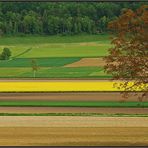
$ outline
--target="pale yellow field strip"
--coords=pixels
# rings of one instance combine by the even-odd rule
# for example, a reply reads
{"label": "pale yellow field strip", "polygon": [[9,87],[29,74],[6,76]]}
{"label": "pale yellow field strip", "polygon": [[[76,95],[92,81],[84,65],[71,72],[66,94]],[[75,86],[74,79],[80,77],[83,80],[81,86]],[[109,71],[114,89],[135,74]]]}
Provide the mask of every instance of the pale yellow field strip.
{"label": "pale yellow field strip", "polygon": [[146,117],[85,117],[67,116],[0,116],[0,127],[92,127],[90,128],[95,127],[148,127],[148,118]]}
{"label": "pale yellow field strip", "polygon": [[[70,81],[72,80],[66,81],[57,81],[58,80],[54,81],[18,81],[1,81],[0,84],[0,92],[50,92],[67,91],[123,91],[121,88],[120,90],[114,87],[114,82],[112,81],[86,81],[88,80],[82,81]],[[117,81],[121,83],[123,82],[119,81]],[[132,85],[132,82],[131,83]]]}

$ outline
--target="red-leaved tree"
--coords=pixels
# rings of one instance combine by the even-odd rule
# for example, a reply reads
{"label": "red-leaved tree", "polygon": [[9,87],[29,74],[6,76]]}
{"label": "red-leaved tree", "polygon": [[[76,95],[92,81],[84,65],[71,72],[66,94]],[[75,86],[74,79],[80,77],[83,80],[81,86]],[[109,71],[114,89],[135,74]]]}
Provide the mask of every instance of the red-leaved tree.
{"label": "red-leaved tree", "polygon": [[[122,92],[123,98],[128,98],[128,97],[131,93],[128,92],[135,92],[131,94],[137,95],[137,96],[141,102],[144,97],[148,99],[148,5],[144,5],[139,8],[135,12],[130,9],[127,9],[123,11],[121,15],[117,19],[113,21],[108,24],[108,28],[114,33],[114,36],[112,40],[113,47],[109,49],[109,54],[105,59],[106,63],[105,67],[105,71],[109,74],[112,74],[114,80],[123,80],[123,82],[116,83],[115,87],[117,87],[120,89],[124,90],[124,92]],[[141,90],[141,93],[136,92],[135,90]],[[132,80],[132,85],[131,83]]]}

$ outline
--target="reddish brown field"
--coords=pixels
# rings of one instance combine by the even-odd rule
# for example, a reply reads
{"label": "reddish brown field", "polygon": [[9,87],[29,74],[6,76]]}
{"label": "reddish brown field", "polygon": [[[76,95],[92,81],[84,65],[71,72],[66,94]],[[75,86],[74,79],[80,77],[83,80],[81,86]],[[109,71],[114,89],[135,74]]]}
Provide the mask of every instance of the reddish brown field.
{"label": "reddish brown field", "polygon": [[[89,93],[91,92],[85,93],[87,92],[83,93],[1,93],[0,96],[0,101],[21,101],[33,101],[37,100],[50,101],[121,101],[122,99],[120,93],[114,92],[106,93],[100,92],[96,93],[98,92]],[[113,114],[117,113],[132,114],[147,114],[148,112],[148,108],[106,108],[88,107],[0,107],[0,113],[96,113]],[[136,101],[135,97],[133,96],[126,101]]]}
{"label": "reddish brown field", "polygon": [[83,58],[79,61],[75,62],[71,64],[66,65],[63,67],[77,67],[92,66],[103,67],[105,64],[105,60],[104,62],[103,58]]}
{"label": "reddish brown field", "polygon": [[[64,93],[0,93],[0,100],[17,100],[40,100],[57,101],[119,101],[123,100],[119,92],[85,92],[81,93],[79,92],[75,93],[71,93],[65,92],[67,93],[62,92]],[[135,96],[130,96],[127,101],[138,101],[138,99],[135,99]],[[144,101],[148,101],[147,99],[142,100]]]}

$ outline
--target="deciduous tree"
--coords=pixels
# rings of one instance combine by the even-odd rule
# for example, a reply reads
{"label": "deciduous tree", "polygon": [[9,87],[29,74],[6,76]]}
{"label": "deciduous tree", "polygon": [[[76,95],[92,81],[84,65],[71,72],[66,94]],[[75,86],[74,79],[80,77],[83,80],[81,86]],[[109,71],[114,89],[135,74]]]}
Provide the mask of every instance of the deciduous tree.
{"label": "deciduous tree", "polygon": [[35,79],[36,75],[36,71],[37,72],[39,68],[35,59],[32,59],[31,62],[31,64],[33,72],[33,76]]}
{"label": "deciduous tree", "polygon": [[0,56],[0,59],[3,60],[9,60],[10,56],[11,56],[11,52],[9,48],[4,48]]}
{"label": "deciduous tree", "polygon": [[[143,5],[143,6],[136,10],[137,11],[132,11],[131,9],[127,9],[123,11],[121,16],[120,16],[115,20],[109,23],[108,26],[115,34],[115,36],[112,41],[113,47],[109,49],[109,56],[105,57],[106,64],[105,67],[106,72],[113,75],[113,78],[117,80],[123,80],[123,83],[116,83],[116,87],[120,89],[124,89],[124,90],[123,94],[122,92],[123,98],[128,98],[129,94],[130,94],[129,91],[134,91],[134,95],[137,95],[140,101],[142,101],[143,97],[148,98],[148,5]],[[141,93],[136,93],[135,90],[140,90],[143,92]],[[132,80],[132,85],[131,83]]]}

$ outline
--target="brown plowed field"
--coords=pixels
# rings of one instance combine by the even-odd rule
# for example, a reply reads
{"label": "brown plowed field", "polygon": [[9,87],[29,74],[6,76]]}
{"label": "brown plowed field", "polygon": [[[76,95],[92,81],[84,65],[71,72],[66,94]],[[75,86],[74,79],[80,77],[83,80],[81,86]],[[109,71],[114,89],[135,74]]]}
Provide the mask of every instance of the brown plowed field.
{"label": "brown plowed field", "polygon": [[131,117],[120,117],[122,118],[116,117],[39,117],[15,117],[17,116],[10,117],[6,117],[2,116],[4,117],[0,117],[0,145],[10,146],[38,146],[42,145],[47,146],[88,146],[118,146],[148,146],[148,118],[140,117],[141,118]]}
{"label": "brown plowed field", "polygon": [[[58,101],[121,101],[122,99],[122,98],[119,92],[101,92],[85,92],[81,93],[77,92],[78,93],[0,93],[0,99],[1,101],[5,100],[9,101],[8,100],[12,101],[10,100],[41,100]],[[127,101],[139,101],[135,99],[135,96],[131,96]],[[146,99],[142,101],[148,101],[147,99]]]}
{"label": "brown plowed field", "polygon": [[104,62],[103,58],[83,58],[79,61],[75,62],[71,64],[66,65],[63,67],[79,67],[92,66],[103,67],[105,64],[105,60]]}
{"label": "brown plowed field", "polygon": [[31,114],[36,113],[93,113],[110,114],[115,114],[119,113],[126,114],[148,114],[148,108],[104,108],[88,107],[0,107],[0,113],[33,113]]}
{"label": "brown plowed field", "polygon": [[[23,101],[28,100],[33,101],[37,100],[50,101],[121,101],[122,99],[120,93],[113,93],[115,92],[107,93],[103,93],[100,92],[96,93],[1,93],[0,96],[0,101],[15,101],[19,100]],[[148,108],[106,108],[88,107],[0,107],[0,113],[102,113],[113,114],[117,113],[132,114],[147,114],[148,112]],[[128,101],[136,101],[135,98],[136,97],[132,97],[127,100]]]}
{"label": "brown plowed field", "polygon": [[117,127],[85,128],[72,128],[74,127],[66,128],[61,127],[63,128],[33,127],[26,127],[28,128],[22,127],[4,127],[0,128],[0,145],[3,146],[147,146],[148,144],[148,128],[139,127],[135,128],[134,127],[130,128],[126,127]]}

